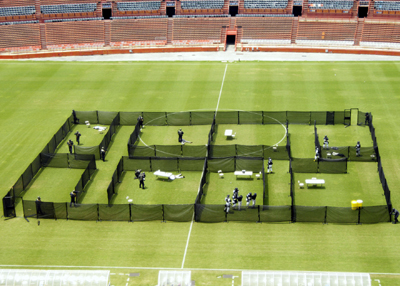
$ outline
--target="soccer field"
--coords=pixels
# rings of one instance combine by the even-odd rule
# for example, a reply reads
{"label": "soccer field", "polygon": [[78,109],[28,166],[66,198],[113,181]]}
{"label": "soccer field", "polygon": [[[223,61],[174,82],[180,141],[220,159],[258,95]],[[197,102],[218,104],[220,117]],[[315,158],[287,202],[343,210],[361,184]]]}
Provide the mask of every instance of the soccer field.
{"label": "soccer field", "polygon": [[[398,114],[400,107],[400,62],[268,62],[235,62],[231,63],[187,62],[166,63],[162,62],[137,63],[125,62],[94,63],[18,62],[0,62],[0,144],[1,148],[0,173],[0,192],[5,195],[74,109],[81,111],[152,111],[156,112],[236,110],[257,111],[340,111],[353,108],[372,113],[383,166],[390,190],[393,205],[396,209],[400,203],[397,187],[400,183],[399,166],[400,160]],[[357,272],[380,273],[372,275],[373,285],[379,285],[374,279],[379,279],[381,285],[400,285],[398,259],[400,255],[399,226],[388,223],[355,225],[343,225],[312,223],[213,223],[107,222],[59,220],[24,220],[21,202],[17,206],[17,218],[0,221],[0,227],[4,243],[0,247],[0,267],[48,267],[75,266],[85,268],[103,267],[116,274],[111,276],[111,285],[156,285],[158,270],[167,268],[193,270],[192,279],[199,285],[232,285],[232,279],[217,278],[225,274],[240,276],[240,270],[280,270]],[[97,159],[97,171],[84,199],[91,203],[107,203],[106,189],[121,157],[127,155],[127,141],[134,128],[129,126],[122,126],[117,130],[105,163]],[[353,125],[347,128],[339,126],[317,126],[320,139],[326,134],[336,146],[354,146],[357,141],[352,138],[362,138],[363,146],[372,146],[367,129]],[[268,179],[269,205],[290,205],[287,161],[274,162],[274,174]],[[349,173],[345,183],[358,188],[381,191],[375,163],[349,163]],[[64,176],[66,170],[48,174],[44,172],[32,185],[33,192],[28,191],[27,196],[54,196],[58,186],[75,184],[80,171],[71,175],[64,183],[61,179],[47,182],[45,177]],[[313,126],[298,126],[291,128],[293,158],[313,157],[314,152],[305,147],[313,146]],[[177,144],[177,127],[149,127],[144,128],[143,139],[146,144]],[[275,125],[268,136],[255,130],[269,127],[241,125],[242,133],[249,137],[249,144],[274,144],[282,138],[284,130]],[[296,190],[303,192],[297,199],[312,200],[317,206],[338,199],[333,193],[326,197],[312,189]],[[200,140],[198,144],[206,144],[207,134],[202,127],[183,127],[188,139]],[[162,204],[164,198],[147,191],[143,194],[135,193],[140,199]],[[187,175],[190,180],[178,182],[183,189],[198,184],[200,177],[194,172]],[[123,184],[137,184],[128,174],[121,186],[121,204],[129,194]],[[182,203],[188,203],[196,194],[181,193]],[[157,128],[172,129],[159,137],[150,131]],[[216,144],[227,144],[222,135],[223,125],[216,137]],[[81,142],[95,145],[102,140],[97,132],[90,142]],[[374,193],[379,204],[384,204],[384,196]],[[141,276],[129,278],[125,274],[139,272]],[[231,144],[247,144],[243,137]],[[216,177],[210,190],[220,184]],[[59,152],[67,152],[67,146],[61,145]],[[253,129],[258,132],[256,138],[252,137]],[[209,199],[219,201],[219,196]],[[333,205],[344,206],[339,201]]]}

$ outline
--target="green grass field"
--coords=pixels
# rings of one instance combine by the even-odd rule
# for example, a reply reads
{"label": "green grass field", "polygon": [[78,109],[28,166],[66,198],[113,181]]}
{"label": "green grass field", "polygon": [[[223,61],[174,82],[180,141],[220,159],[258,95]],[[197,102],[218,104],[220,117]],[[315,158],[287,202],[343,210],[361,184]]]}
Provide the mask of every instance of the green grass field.
{"label": "green grass field", "polygon": [[[5,61],[0,64],[0,144],[1,148],[0,173],[0,193],[5,195],[70,114],[72,110],[131,111],[175,111],[204,110],[215,111],[218,103],[218,110],[277,111],[340,111],[351,108],[372,112],[384,170],[391,192],[394,208],[399,206],[400,163],[398,112],[400,105],[400,62],[239,62],[229,63],[207,62],[146,63],[124,62],[73,63],[55,62],[21,62]],[[240,269],[363,272],[372,273],[373,285],[380,285],[373,279],[379,279],[381,285],[400,285],[398,258],[400,254],[400,226],[387,223],[368,225],[344,225],[305,223],[283,224],[253,223],[207,223],[113,222],[42,220],[39,227],[35,219],[24,220],[21,204],[17,204],[17,218],[0,221],[0,227],[4,243],[0,247],[0,267],[37,267],[42,268],[62,266],[87,268],[103,267],[117,274],[111,276],[111,285],[156,285],[158,268],[194,269],[191,277],[199,285],[232,285],[232,279],[217,278],[223,274],[240,276]],[[127,155],[127,142],[133,126],[121,126],[118,130],[108,151],[106,162],[96,161],[98,169],[83,202],[107,203],[106,190],[120,158]],[[355,187],[352,197],[372,190],[380,204],[384,203],[379,183],[375,163],[349,163],[349,184]],[[353,145],[360,140],[363,147],[372,145],[365,128],[353,125],[349,127],[317,126],[321,139],[326,134],[330,139],[331,146]],[[269,203],[273,205],[290,204],[285,189],[288,167],[286,162],[274,160],[274,174],[268,175]],[[312,126],[298,126],[290,129],[293,157],[308,158],[314,156]],[[25,194],[33,197],[40,193],[42,197],[53,193],[53,183],[50,178],[40,177],[31,185],[42,184],[45,189]],[[254,140],[255,144],[268,144],[269,137],[265,134],[255,135],[249,132],[245,142]],[[172,145],[178,142],[175,126],[168,137]],[[124,274],[140,271],[140,276],[128,280]],[[278,125],[272,137],[281,138]],[[66,188],[75,181],[71,176],[65,183]],[[220,91],[225,69],[226,75],[220,99]],[[183,127],[191,142],[190,128]],[[82,144],[89,144],[86,137],[83,133]],[[97,133],[93,144],[102,140]],[[230,188],[221,195],[232,194]],[[235,251],[231,246],[238,246],[241,251]],[[218,132],[217,140],[224,140]],[[199,179],[190,180],[198,185]],[[198,140],[208,140],[201,135]],[[238,143],[244,137],[237,136]],[[170,183],[186,183],[182,180]],[[151,127],[145,127],[143,134]]]}

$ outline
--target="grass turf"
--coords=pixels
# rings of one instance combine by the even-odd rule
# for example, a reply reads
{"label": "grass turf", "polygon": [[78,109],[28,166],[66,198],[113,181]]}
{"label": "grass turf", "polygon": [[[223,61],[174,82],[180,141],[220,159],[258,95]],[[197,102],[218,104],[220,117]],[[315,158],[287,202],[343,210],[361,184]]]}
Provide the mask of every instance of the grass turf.
{"label": "grass turf", "polygon": [[[218,110],[254,110],[277,111],[287,110],[308,111],[342,110],[353,107],[372,112],[383,165],[395,208],[400,202],[396,187],[400,182],[400,153],[397,142],[400,138],[397,121],[400,104],[400,62],[339,62],[321,63],[315,62],[255,63],[155,63],[71,63],[1,62],[0,67],[0,105],[0,145],[3,149],[0,164],[0,191],[4,196],[73,110],[136,111],[152,111],[215,110],[226,65],[227,70]],[[397,259],[400,254],[399,227],[389,224],[363,225],[359,226],[308,224],[264,224],[244,223],[208,224],[194,223],[186,255],[183,261],[190,223],[169,223],[149,222],[141,223],[65,221],[42,220],[40,226],[20,218],[0,221],[3,236],[15,246],[0,245],[0,265],[51,265],[159,267],[227,269],[214,275],[237,273],[228,269],[253,269],[343,271],[398,273]],[[97,161],[98,170],[83,202],[106,202],[106,189],[121,156],[127,154],[126,145],[127,139],[133,128],[124,126],[119,129],[107,154],[107,162]],[[293,145],[303,142],[293,148],[293,157],[313,157],[314,150],[301,146],[313,146],[313,136],[304,135],[304,141],[293,134]],[[208,276],[206,271],[196,272],[196,285],[231,285],[231,281]],[[136,285],[150,285],[156,282],[157,271],[142,269],[128,272],[142,272]],[[254,251],[226,251],[226,243],[233,240],[244,247],[250,243]],[[372,275],[384,285],[400,285],[398,276]],[[111,277],[112,285],[125,285],[126,280]],[[357,173],[360,182],[369,187],[363,173]],[[337,136],[331,136],[331,146],[336,145]],[[20,217],[22,213],[20,203],[16,210]],[[321,139],[326,134],[318,126]],[[349,145],[354,146],[353,139],[349,139]],[[80,241],[71,247],[71,241]]]}

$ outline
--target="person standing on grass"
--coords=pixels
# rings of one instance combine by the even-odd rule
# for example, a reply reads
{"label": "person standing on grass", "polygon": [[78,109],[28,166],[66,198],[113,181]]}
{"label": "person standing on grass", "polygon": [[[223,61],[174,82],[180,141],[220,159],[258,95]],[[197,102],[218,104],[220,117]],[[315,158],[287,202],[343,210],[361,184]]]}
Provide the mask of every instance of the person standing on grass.
{"label": "person standing on grass", "polygon": [[319,158],[319,149],[320,148],[316,147],[315,152],[315,156],[314,161],[317,161]]}
{"label": "person standing on grass", "polygon": [[328,135],[325,135],[323,144],[323,148],[329,148],[329,140],[327,136]]}
{"label": "person standing on grass", "polygon": [[248,207],[250,203],[252,197],[252,193],[250,191],[246,196],[246,206]]}
{"label": "person standing on grass", "polygon": [[255,207],[256,197],[257,197],[257,193],[255,193],[251,196],[252,202],[252,206]]}
{"label": "person standing on grass", "polygon": [[141,172],[141,169],[137,169],[135,172],[135,179],[139,179],[139,176]]}
{"label": "person standing on grass", "polygon": [[145,172],[144,172],[140,174],[139,177],[139,183],[140,181],[139,186],[139,188],[141,188],[145,189],[144,180],[145,182],[145,176],[146,178]]}
{"label": "person standing on grass", "polygon": [[74,189],[70,194],[71,199],[70,204],[70,206],[71,208],[73,203],[75,207],[76,205],[76,193]]}
{"label": "person standing on grass", "polygon": [[268,166],[267,173],[268,173],[272,172],[270,173],[274,172],[272,171],[272,167],[273,163],[271,158],[269,156],[268,162]]}
{"label": "person standing on grass", "polygon": [[233,191],[233,198],[236,197],[238,197],[239,189],[237,188],[236,187]]}
{"label": "person standing on grass", "polygon": [[43,215],[43,213],[41,209],[41,206],[42,202],[40,197],[38,196],[35,202],[36,206],[37,215]]}
{"label": "person standing on grass", "polygon": [[366,114],[365,112],[365,125],[369,125],[370,115],[371,114],[367,112]]}
{"label": "person standing on grass", "polygon": [[224,210],[226,213],[227,214],[228,214],[230,209],[231,199],[230,200],[229,196],[228,194],[225,200],[225,206]]}
{"label": "person standing on grass", "polygon": [[80,140],[81,134],[78,130],[75,134],[76,136],[76,140],[78,145],[80,145]]}
{"label": "person standing on grass", "polygon": [[74,153],[73,152],[73,145],[74,145],[72,140],[70,138],[68,142],[67,140],[67,144],[69,149],[70,154]]}
{"label": "person standing on grass", "polygon": [[238,210],[242,209],[241,208],[242,201],[243,197],[241,194],[240,197],[239,195],[237,199],[238,201]]}
{"label": "person standing on grass", "polygon": [[182,143],[184,131],[183,133],[182,129],[179,129],[178,132],[178,142],[181,143]]}
{"label": "person standing on grass", "polygon": [[399,214],[400,214],[398,210],[394,209],[392,211],[392,215],[394,215],[394,219],[393,223],[395,224],[400,221],[398,221]]}
{"label": "person standing on grass", "polygon": [[356,155],[357,157],[360,156],[360,150],[361,148],[360,141],[358,141],[355,147],[356,149]]}
{"label": "person standing on grass", "polygon": [[101,158],[103,161],[104,163],[105,161],[105,156],[106,152],[104,148],[105,147],[102,147],[100,152]]}
{"label": "person standing on grass", "polygon": [[235,208],[238,203],[238,199],[237,195],[235,195],[232,200],[233,200],[232,208]]}

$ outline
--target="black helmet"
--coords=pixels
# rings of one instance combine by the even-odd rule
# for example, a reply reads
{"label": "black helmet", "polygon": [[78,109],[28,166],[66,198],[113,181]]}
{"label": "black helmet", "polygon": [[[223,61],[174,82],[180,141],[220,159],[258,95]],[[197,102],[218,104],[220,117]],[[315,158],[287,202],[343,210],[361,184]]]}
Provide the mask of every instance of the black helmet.
{"label": "black helmet", "polygon": [[39,195],[37,198],[39,201],[41,199]]}

